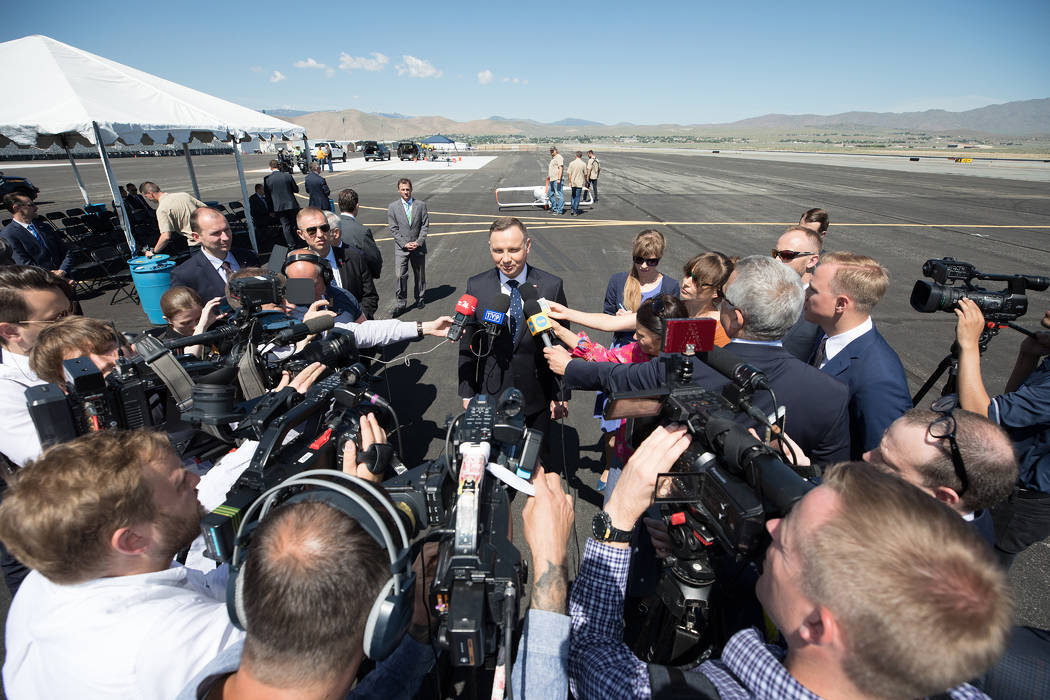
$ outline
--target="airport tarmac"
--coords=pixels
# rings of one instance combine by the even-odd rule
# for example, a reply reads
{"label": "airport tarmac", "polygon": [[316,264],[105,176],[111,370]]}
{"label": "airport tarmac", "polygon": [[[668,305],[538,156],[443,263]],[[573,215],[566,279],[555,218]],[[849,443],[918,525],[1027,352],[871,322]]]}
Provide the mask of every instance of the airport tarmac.
{"label": "airport tarmac", "polygon": [[[669,151],[598,151],[602,166],[597,206],[580,217],[556,216],[538,209],[506,210],[526,221],[533,241],[528,262],[563,278],[571,306],[600,311],[609,276],[630,266],[631,239],[642,228],[659,228],[670,244],[659,269],[680,279],[684,261],[699,251],[718,250],[730,255],[769,254],[780,232],[810,207],[825,207],[832,217],[825,248],[871,254],[891,271],[892,287],[873,313],[878,327],[900,355],[914,392],[948,352],[954,336],[954,314],[919,314],[909,307],[909,294],[925,259],[948,256],[972,263],[982,272],[1050,275],[1050,201],[1042,171],[1031,165],[1035,177],[976,176],[972,165],[926,167],[924,162],[897,164],[892,170],[873,162],[788,155],[756,157],[725,152],[701,157]],[[547,162],[546,153],[501,153],[478,170],[422,170],[417,163],[392,161],[381,168],[352,168],[324,174],[334,195],[346,186],[356,189],[361,199],[360,221],[373,229],[386,261],[379,281],[380,316],[387,317],[393,304],[393,247],[386,230],[386,206],[397,197],[396,179],[411,176],[416,197],[427,201],[430,212],[426,308],[405,315],[411,321],[451,313],[468,277],[492,265],[485,242],[490,222],[496,217],[495,188],[543,185]],[[446,416],[458,410],[455,348],[430,339],[409,345],[408,352],[433,351],[392,365],[376,388],[401,411],[408,463],[439,455]],[[555,467],[567,469],[577,490],[577,543],[569,543],[574,556],[581,550],[601,495],[593,489],[600,470],[592,393],[577,392],[554,449]],[[1050,542],[1042,542],[1018,558],[1011,574],[1017,593],[1020,622],[1050,629]],[[139,158],[113,160],[119,183],[153,180],[168,192],[191,190],[183,158]],[[4,162],[2,171],[28,175],[41,190],[41,212],[81,205],[69,167],[20,168],[18,163]],[[202,200],[242,200],[232,156],[207,156],[194,159]],[[1002,390],[1022,336],[1006,329],[991,344],[983,363],[989,392]],[[108,305],[108,294],[84,302],[87,314],[116,319],[124,331],[146,326],[142,311],[127,302]],[[1050,303],[1050,291],[1028,293],[1030,310],[1019,323],[1033,329]],[[110,201],[96,163],[81,168],[93,201]],[[269,157],[245,156],[249,193]],[[516,515],[515,540],[524,553],[520,515]],[[1003,289],[1003,283],[986,283],[989,290]]]}

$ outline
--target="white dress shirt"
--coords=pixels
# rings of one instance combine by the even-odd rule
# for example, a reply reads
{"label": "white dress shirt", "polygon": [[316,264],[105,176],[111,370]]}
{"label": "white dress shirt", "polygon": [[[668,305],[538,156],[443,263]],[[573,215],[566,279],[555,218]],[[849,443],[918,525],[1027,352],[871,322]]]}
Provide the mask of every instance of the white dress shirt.
{"label": "white dress shirt", "polygon": [[[228,283],[228,276],[222,268],[223,262],[229,262],[234,273],[240,270],[240,266],[231,252],[228,252],[225,259],[220,259],[210,254],[207,250],[202,248],[202,252],[206,258],[223,280],[224,282]],[[206,302],[210,300],[202,300]]]}
{"label": "white dress shirt", "polygon": [[344,289],[340,274],[339,273],[339,268],[334,253],[334,246],[330,245],[328,253],[325,259],[326,259],[333,273],[331,284],[337,288]]}
{"label": "white dress shirt", "polygon": [[244,633],[231,626],[225,604],[226,566],[206,574],[178,565],[155,573],[95,579],[81,584],[57,585],[34,570],[27,576],[11,604],[6,623],[6,657],[3,669],[4,690],[9,698],[54,698],[152,700],[171,699],[219,652],[243,638]]}
{"label": "white dress shirt", "polygon": [[27,388],[48,383],[41,379],[30,369],[28,357],[16,354],[5,348],[0,366],[0,414],[3,420],[3,442],[0,451],[14,463],[20,467],[30,460],[39,457],[42,451],[42,447],[26,403],[25,392]]}
{"label": "white dress shirt", "polygon": [[830,337],[826,335],[823,337],[826,338],[824,360],[818,368],[822,368],[851,342],[873,329],[874,325],[870,315],[866,320],[857,326],[849,330]]}

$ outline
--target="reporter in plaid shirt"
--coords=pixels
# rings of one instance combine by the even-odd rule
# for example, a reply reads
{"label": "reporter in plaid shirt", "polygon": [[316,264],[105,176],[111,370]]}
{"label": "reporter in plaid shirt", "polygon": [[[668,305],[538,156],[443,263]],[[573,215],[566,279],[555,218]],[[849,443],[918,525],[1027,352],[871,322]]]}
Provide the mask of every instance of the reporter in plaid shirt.
{"label": "reporter in plaid shirt", "polygon": [[[765,644],[758,629],[746,629],[732,636],[719,660],[707,661],[681,678],[694,697],[747,698],[918,698],[943,693],[956,700],[987,697],[964,681],[980,675],[1001,656],[1010,629],[1012,606],[1005,578],[982,541],[958,515],[913,486],[864,463],[845,463],[828,468],[821,486],[809,492],[786,517],[766,524],[772,538],[757,587],[758,597],[786,640],[787,648]],[[571,627],[569,669],[571,687],[577,698],[651,698],[650,669],[622,643],[622,610],[629,555],[628,544],[602,543],[589,539],[570,601]],[[606,508],[615,529],[631,530],[650,503],[657,474],[668,471],[690,442],[685,429],[678,427],[656,429],[628,462]]]}

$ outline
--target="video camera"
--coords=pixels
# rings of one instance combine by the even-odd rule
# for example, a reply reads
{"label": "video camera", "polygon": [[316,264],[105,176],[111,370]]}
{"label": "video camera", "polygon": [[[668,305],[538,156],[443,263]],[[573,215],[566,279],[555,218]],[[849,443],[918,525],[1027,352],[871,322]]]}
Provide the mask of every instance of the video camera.
{"label": "video camera", "polygon": [[[929,259],[923,264],[922,274],[934,281],[918,280],[914,284],[910,299],[911,306],[917,311],[924,313],[939,311],[952,312],[961,298],[969,298],[977,304],[986,319],[991,322],[1002,323],[1013,321],[1026,313],[1028,306],[1025,290],[1042,291],[1050,287],[1050,278],[1032,275],[1012,274],[988,274],[979,272],[972,264],[946,257],[941,259]],[[991,292],[972,283],[975,279],[985,281],[1000,281],[1008,283],[1006,289]]]}
{"label": "video camera", "polygon": [[[686,427],[693,441],[669,472],[658,476],[654,497],[670,535],[673,553],[657,586],[662,610],[652,610],[646,625],[652,630],[666,625],[648,637],[658,646],[634,650],[642,657],[652,662],[682,664],[702,658],[701,638],[713,646],[720,642],[708,627],[711,589],[717,578],[713,557],[735,563],[760,557],[768,543],[766,520],[784,515],[814,485],[747,429],[747,423],[753,421],[777,435],[782,429],[753,405],[754,393],[771,390],[763,374],[705,340],[681,343],[670,330],[675,324],[697,324],[703,320],[670,321],[664,352],[677,354],[661,357],[666,367],[666,382],[658,391],[614,393],[604,414],[607,419],[634,419],[630,437],[632,446],[641,442],[655,426],[676,423]],[[693,359],[703,361],[731,379],[720,395],[693,384]]]}

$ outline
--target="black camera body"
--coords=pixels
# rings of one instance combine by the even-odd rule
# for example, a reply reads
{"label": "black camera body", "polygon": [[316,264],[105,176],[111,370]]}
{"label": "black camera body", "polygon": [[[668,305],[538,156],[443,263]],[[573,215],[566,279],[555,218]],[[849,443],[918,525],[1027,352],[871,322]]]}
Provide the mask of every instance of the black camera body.
{"label": "black camera body", "polygon": [[[946,257],[939,259],[929,259],[923,264],[922,273],[933,281],[916,280],[909,301],[915,310],[924,313],[939,311],[953,312],[961,298],[968,298],[975,302],[987,320],[996,323],[1012,322],[1027,312],[1028,304],[1026,290],[1041,291],[1050,287],[1050,279],[1041,276],[1014,274],[987,274],[979,272],[972,264]],[[1007,282],[1006,290],[992,291],[975,285],[974,280]]]}

